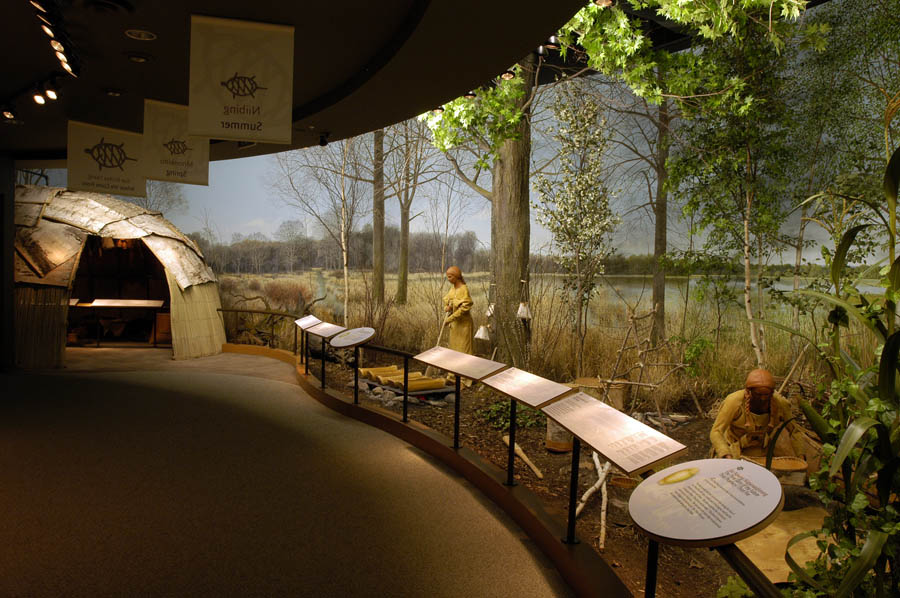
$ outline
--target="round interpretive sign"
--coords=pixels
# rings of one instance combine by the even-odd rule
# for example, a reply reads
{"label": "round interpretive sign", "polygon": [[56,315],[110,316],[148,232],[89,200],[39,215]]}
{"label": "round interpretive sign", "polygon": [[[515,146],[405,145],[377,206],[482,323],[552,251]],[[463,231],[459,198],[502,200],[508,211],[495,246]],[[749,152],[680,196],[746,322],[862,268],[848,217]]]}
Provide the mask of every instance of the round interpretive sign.
{"label": "round interpretive sign", "polygon": [[347,348],[362,344],[372,339],[375,334],[375,329],[368,327],[362,327],[345,330],[333,337],[330,342],[333,348]]}
{"label": "round interpretive sign", "polygon": [[772,522],[783,507],[783,492],[777,477],[765,468],[748,461],[727,459],[705,459],[678,464],[658,472],[646,479],[634,490],[629,501],[629,512],[634,523],[650,537],[662,543],[690,546],[714,547],[729,544],[754,534]]}

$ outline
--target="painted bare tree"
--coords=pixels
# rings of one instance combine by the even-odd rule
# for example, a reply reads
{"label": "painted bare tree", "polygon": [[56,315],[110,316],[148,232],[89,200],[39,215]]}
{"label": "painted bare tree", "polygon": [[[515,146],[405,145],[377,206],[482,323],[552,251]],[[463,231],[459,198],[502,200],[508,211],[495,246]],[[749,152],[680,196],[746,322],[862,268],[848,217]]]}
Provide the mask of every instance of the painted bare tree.
{"label": "painted bare tree", "polygon": [[287,152],[275,155],[274,164],[275,172],[271,178],[273,190],[284,204],[299,211],[317,224],[340,249],[343,274],[344,300],[344,325],[347,323],[347,302],[349,298],[349,246],[351,233],[367,207],[364,179],[366,159],[354,139],[329,144],[322,148],[312,148]]}
{"label": "painted bare tree", "polygon": [[411,119],[389,127],[386,131],[387,147],[384,154],[385,174],[384,180],[390,195],[398,200],[400,220],[400,251],[398,271],[398,284],[394,302],[405,305],[408,295],[409,247],[410,221],[416,216],[412,214],[412,207],[418,191],[440,175],[440,154],[429,141],[426,124],[415,119]]}

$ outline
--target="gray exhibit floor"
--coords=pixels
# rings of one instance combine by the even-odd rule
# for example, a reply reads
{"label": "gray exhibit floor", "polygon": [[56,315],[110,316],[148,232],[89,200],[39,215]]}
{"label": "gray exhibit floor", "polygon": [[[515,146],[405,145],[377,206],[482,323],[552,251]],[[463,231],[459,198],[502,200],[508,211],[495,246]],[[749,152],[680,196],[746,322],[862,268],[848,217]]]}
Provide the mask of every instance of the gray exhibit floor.
{"label": "gray exhibit floor", "polygon": [[[296,384],[270,379],[293,375],[291,366],[260,357],[225,355],[186,362],[161,363],[156,371],[107,371],[137,366],[103,366],[84,349],[70,356],[67,373],[0,375],[0,511],[3,521],[0,549],[0,596],[571,596],[555,569],[508,517],[453,472],[411,446],[383,432],[336,414],[305,395]],[[146,368],[163,353],[148,354]],[[268,367],[272,376],[258,377]]]}

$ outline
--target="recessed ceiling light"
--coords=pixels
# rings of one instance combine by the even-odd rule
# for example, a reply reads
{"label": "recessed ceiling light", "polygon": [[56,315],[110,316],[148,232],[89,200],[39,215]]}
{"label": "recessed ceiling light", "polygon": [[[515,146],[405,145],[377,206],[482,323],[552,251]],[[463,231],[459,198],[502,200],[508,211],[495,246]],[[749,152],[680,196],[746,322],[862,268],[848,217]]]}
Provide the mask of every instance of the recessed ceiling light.
{"label": "recessed ceiling light", "polygon": [[55,40],[51,40],[50,44],[54,51],[60,52],[64,52],[64,47],[62,43],[57,40],[53,39]]}
{"label": "recessed ceiling light", "polygon": [[500,77],[504,80],[511,80],[515,78],[515,74],[512,70],[507,70],[502,73]]}
{"label": "recessed ceiling light", "polygon": [[61,67],[65,70],[71,75],[77,78],[78,76],[71,64],[67,62],[61,62]]}
{"label": "recessed ceiling light", "polygon": [[136,52],[127,52],[126,55],[131,62],[139,64],[143,64],[149,62],[152,57],[147,54]]}
{"label": "recessed ceiling light", "polygon": [[37,18],[45,24],[50,26],[54,25],[53,24],[48,18],[43,15],[39,13],[36,13]]}
{"label": "recessed ceiling light", "polygon": [[151,31],[137,28],[132,28],[124,30],[125,35],[130,38],[135,40],[142,41],[151,41],[157,39],[157,35]]}
{"label": "recessed ceiling light", "polygon": [[61,63],[67,63],[68,59],[66,55],[62,52],[58,50],[55,54],[58,59]]}
{"label": "recessed ceiling light", "polygon": [[41,27],[45,34],[49,36],[50,38],[54,38],[55,36],[54,32],[50,26],[46,24],[42,24]]}
{"label": "recessed ceiling light", "polygon": [[463,95],[464,98],[469,99],[473,99],[476,97],[476,93],[474,90],[470,90]]}
{"label": "recessed ceiling light", "polygon": [[31,5],[33,6],[38,10],[45,13],[47,12],[46,8],[45,8],[36,0],[29,0]]}
{"label": "recessed ceiling light", "polygon": [[45,98],[40,91],[35,90],[33,93],[32,97],[34,102],[39,105],[43,105],[47,102]]}
{"label": "recessed ceiling light", "polygon": [[119,89],[109,88],[108,88],[104,90],[105,94],[110,97],[120,97],[123,93],[123,91]]}
{"label": "recessed ceiling light", "polygon": [[14,111],[11,106],[3,106],[2,111],[2,116],[7,120],[14,120],[16,116]]}

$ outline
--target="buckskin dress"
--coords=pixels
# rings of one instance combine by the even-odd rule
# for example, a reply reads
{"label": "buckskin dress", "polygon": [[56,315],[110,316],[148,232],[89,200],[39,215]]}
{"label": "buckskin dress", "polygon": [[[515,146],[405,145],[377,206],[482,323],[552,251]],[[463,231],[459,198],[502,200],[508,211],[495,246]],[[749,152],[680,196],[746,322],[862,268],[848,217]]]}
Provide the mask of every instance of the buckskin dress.
{"label": "buckskin dress", "polygon": [[461,352],[472,354],[473,344],[474,323],[470,312],[473,302],[466,285],[462,284],[458,287],[452,288],[443,298],[443,305],[452,308],[446,318],[446,322],[449,326],[449,348]]}

